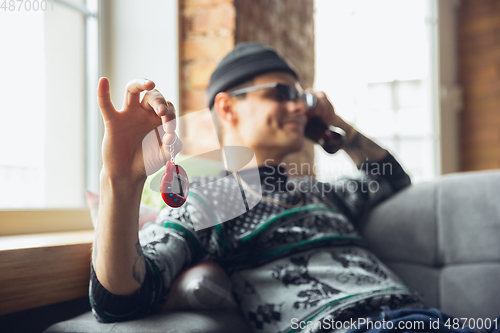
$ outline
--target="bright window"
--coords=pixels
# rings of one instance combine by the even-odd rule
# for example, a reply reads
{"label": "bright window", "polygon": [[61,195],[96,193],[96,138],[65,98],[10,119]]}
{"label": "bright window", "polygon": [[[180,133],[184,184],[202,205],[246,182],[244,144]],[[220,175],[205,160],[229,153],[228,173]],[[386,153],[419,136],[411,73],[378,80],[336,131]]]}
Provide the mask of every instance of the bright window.
{"label": "bright window", "polygon": [[[437,95],[435,72],[436,52],[434,44],[436,31],[433,23],[435,1],[411,0],[404,1],[398,0],[315,0],[316,62],[315,87],[326,92],[335,107],[337,113],[359,130],[395,155],[412,178],[414,183],[432,179],[439,174],[439,143]],[[317,146],[316,154],[320,180],[331,180],[340,174],[354,172],[355,168],[347,155],[343,152],[329,156]]]}
{"label": "bright window", "polygon": [[86,85],[90,72],[97,76],[97,63],[90,67],[90,60],[97,60],[97,50],[90,45],[97,42],[97,29],[91,30],[88,17],[95,17],[97,12],[89,13],[90,5],[84,5],[83,1],[66,2],[25,0],[16,2],[15,11],[8,7],[0,9],[0,42],[4,50],[0,54],[0,71],[2,79],[0,83],[0,140],[1,144],[0,165],[0,209],[14,209],[81,208],[85,206],[86,173],[88,169],[86,153],[89,106]]}

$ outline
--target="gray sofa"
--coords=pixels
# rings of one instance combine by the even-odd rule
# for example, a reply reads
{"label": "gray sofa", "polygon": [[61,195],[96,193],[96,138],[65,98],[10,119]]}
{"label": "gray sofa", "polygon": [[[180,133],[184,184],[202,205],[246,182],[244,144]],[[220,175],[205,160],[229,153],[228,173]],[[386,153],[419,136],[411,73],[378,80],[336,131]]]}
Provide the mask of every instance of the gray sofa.
{"label": "gray sofa", "polygon": [[[443,176],[439,180],[410,187],[376,207],[359,225],[360,231],[374,252],[409,286],[422,293],[428,307],[435,307],[453,316],[471,318],[496,318],[500,313],[500,171],[482,171],[455,174]],[[67,321],[58,323],[48,328],[44,333],[67,332],[154,332],[185,333],[232,332],[245,333],[251,331],[237,311],[227,310],[206,311],[160,312],[147,318],[130,322],[107,324],[98,324],[89,312]]]}

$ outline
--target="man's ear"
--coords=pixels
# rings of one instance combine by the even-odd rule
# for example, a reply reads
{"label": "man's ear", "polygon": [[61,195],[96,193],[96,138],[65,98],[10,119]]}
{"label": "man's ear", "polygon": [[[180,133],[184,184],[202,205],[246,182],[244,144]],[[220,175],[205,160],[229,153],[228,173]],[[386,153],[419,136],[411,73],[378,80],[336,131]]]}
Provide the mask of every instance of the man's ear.
{"label": "man's ear", "polygon": [[218,115],[221,120],[233,123],[233,122],[237,121],[237,115],[233,107],[234,105],[233,100],[228,93],[224,92],[220,92],[215,96],[214,105],[215,111]]}

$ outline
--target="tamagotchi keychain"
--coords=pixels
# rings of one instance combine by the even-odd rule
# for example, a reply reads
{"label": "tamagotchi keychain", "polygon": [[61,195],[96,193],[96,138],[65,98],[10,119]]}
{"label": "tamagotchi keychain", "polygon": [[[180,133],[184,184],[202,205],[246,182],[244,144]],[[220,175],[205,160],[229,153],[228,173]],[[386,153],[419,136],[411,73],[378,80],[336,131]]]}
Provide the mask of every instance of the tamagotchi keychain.
{"label": "tamagotchi keychain", "polygon": [[189,190],[189,183],[186,171],[180,166],[175,164],[174,159],[175,156],[174,151],[174,145],[178,139],[176,135],[174,142],[169,145],[165,145],[169,148],[170,154],[170,161],[166,161],[166,169],[161,179],[160,188],[162,198],[167,205],[173,208],[178,208],[186,202]]}

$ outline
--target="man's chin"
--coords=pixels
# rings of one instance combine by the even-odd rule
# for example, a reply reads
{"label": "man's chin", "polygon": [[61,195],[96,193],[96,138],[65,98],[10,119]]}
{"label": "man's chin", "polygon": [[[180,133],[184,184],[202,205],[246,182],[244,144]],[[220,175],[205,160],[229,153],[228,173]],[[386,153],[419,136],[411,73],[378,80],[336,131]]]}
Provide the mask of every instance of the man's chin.
{"label": "man's chin", "polygon": [[303,136],[299,139],[295,140],[289,142],[287,146],[287,147],[288,154],[295,153],[299,151],[304,147],[305,141],[305,140]]}

